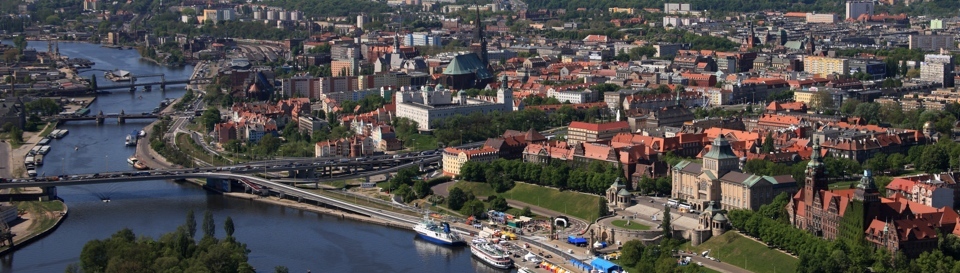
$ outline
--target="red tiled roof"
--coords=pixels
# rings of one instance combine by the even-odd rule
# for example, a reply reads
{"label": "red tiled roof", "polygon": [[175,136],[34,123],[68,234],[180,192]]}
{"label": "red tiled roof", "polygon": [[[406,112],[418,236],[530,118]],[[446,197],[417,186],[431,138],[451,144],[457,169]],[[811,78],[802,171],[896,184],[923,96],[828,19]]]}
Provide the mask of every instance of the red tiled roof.
{"label": "red tiled roof", "polygon": [[602,131],[606,131],[620,129],[629,128],[629,123],[625,121],[621,121],[604,123],[596,124],[598,123],[593,123],[579,122],[575,121],[570,123],[569,128],[574,128],[597,132]]}

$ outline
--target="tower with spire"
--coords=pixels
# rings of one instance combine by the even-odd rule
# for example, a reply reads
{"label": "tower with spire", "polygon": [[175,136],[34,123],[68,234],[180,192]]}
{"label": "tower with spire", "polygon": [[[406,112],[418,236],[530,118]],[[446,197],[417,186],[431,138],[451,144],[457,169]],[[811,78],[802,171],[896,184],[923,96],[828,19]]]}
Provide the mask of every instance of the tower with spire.
{"label": "tower with spire", "polygon": [[484,66],[489,66],[489,62],[487,48],[488,44],[484,36],[482,20],[480,13],[480,6],[475,2],[476,13],[477,17],[476,17],[474,33],[473,42],[472,46],[474,51],[481,60]]}
{"label": "tower with spire", "polygon": [[822,191],[828,189],[827,179],[825,169],[821,157],[821,147],[818,139],[814,138],[810,160],[807,165],[805,173],[804,194],[805,204],[808,206],[814,206],[814,197]]}

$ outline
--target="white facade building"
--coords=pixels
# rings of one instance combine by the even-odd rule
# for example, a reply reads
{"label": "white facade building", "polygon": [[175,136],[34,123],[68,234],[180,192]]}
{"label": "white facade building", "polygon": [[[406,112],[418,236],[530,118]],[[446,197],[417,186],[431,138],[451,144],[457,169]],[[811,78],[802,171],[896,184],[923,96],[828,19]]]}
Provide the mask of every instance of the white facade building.
{"label": "white facade building", "polygon": [[452,92],[439,85],[435,90],[423,85],[420,90],[408,91],[404,90],[395,93],[396,109],[397,117],[407,118],[418,123],[419,130],[428,131],[434,128],[432,123],[457,115],[468,115],[475,112],[488,113],[498,111],[508,112],[513,110],[513,91],[502,86],[497,93],[497,102],[492,102],[467,98],[465,93],[461,92],[455,101]]}
{"label": "white facade building", "polygon": [[857,19],[863,14],[873,15],[874,11],[874,1],[864,1],[857,0],[853,1],[846,1],[846,15],[845,19]]}

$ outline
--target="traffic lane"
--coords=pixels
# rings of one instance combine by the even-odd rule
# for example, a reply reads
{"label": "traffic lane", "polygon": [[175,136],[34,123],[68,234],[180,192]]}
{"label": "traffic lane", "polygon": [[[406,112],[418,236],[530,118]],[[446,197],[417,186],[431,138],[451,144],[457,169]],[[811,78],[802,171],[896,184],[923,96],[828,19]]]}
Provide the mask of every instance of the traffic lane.
{"label": "traffic lane", "polygon": [[10,152],[10,145],[7,141],[0,140],[0,156],[0,177],[7,178],[12,177],[10,170],[11,166],[10,165],[9,160],[12,155]]}

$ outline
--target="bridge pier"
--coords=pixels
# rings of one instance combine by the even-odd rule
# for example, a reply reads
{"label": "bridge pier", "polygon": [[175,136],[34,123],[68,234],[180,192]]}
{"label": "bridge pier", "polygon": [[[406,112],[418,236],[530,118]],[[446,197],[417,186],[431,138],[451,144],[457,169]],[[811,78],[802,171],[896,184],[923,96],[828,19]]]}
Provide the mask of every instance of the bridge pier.
{"label": "bridge pier", "polygon": [[124,124],[126,119],[127,118],[125,118],[122,116],[118,116],[118,124]]}
{"label": "bridge pier", "polygon": [[53,200],[57,198],[57,190],[55,186],[50,186],[46,187],[43,187],[43,191],[46,195],[41,198],[47,199],[43,201]]}

